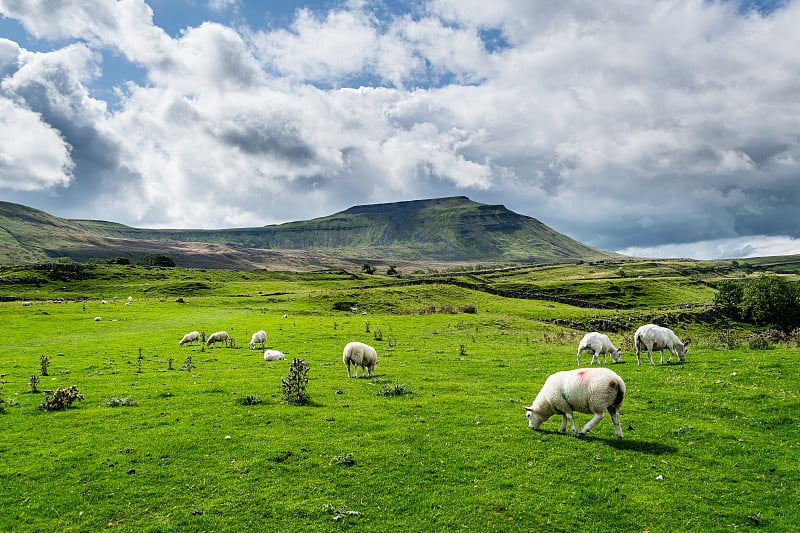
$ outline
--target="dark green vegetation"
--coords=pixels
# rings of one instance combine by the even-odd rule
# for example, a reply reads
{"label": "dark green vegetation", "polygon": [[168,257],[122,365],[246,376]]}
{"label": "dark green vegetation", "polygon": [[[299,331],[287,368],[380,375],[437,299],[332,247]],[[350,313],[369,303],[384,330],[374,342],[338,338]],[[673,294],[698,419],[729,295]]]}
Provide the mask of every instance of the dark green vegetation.
{"label": "dark green vegetation", "polygon": [[553,230],[536,219],[509,211],[502,206],[481,204],[464,197],[448,198],[359,206],[322,218],[261,227],[218,230],[155,230],[134,228],[112,222],[61,219],[40,211],[16,204],[0,202],[0,264],[50,261],[61,256],[82,262],[94,258],[109,259],[127,256],[135,260],[144,255],[167,254],[180,266],[211,268],[282,268],[293,269],[352,268],[366,260],[381,265],[381,270],[410,261],[439,262],[519,262],[612,259],[620,255],[589,247]]}
{"label": "dark green vegetation", "polygon": [[[640,262],[549,265],[494,272],[454,272],[448,277],[477,286],[513,286],[516,291],[590,298],[616,309],[583,308],[548,300],[509,298],[449,283],[396,286],[397,278],[339,271],[316,273],[64,265],[0,270],[0,296],[26,299],[0,303],[3,342],[0,346],[0,428],[0,530],[5,531],[517,531],[794,531],[800,528],[794,505],[800,495],[800,356],[797,336],[756,335],[750,326],[729,320],[709,306],[722,279],[759,279],[761,267],[723,262]],[[552,418],[536,433],[527,427],[522,406],[530,404],[549,373],[575,367],[575,352],[584,328],[603,328],[623,351],[623,363],[611,366],[628,384],[621,419],[625,440],[617,441],[608,416],[585,438],[556,434],[560,421]],[[637,367],[630,338],[636,326],[653,320],[693,339],[686,363]],[[342,346],[355,339],[375,346],[380,357],[373,379],[348,379],[341,358]],[[294,358],[307,362],[306,405],[287,404],[284,385]],[[235,348],[178,347],[179,338],[191,331],[228,331],[235,340]],[[61,410],[43,411],[44,391],[74,387],[84,398]],[[259,351],[246,348],[251,332],[267,330],[267,347],[284,351],[287,361],[265,363]],[[31,392],[31,375],[39,375],[38,393]],[[589,416],[578,414],[575,421],[582,426]]]}

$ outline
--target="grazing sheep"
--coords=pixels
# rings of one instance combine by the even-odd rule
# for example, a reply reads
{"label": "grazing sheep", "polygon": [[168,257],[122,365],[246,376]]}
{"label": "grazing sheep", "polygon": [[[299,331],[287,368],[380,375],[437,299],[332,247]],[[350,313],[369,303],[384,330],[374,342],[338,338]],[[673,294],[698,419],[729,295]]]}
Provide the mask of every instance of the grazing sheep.
{"label": "grazing sheep", "polygon": [[274,361],[285,360],[285,356],[282,352],[275,350],[269,349],[264,351],[264,361]]}
{"label": "grazing sheep", "polygon": [[581,435],[585,435],[604,418],[604,411],[608,410],[614,424],[617,439],[623,438],[619,420],[619,412],[626,390],[625,382],[611,369],[594,367],[558,372],[548,377],[533,403],[530,407],[524,407],[529,425],[534,430],[538,429],[540,424],[556,414],[563,415],[562,423],[558,431],[563,434],[569,421],[573,437],[577,435],[577,430],[573,416],[574,411],[593,414],[592,418],[581,430]]}
{"label": "grazing sheep", "polygon": [[96,318],[95,316],[93,320],[96,321],[101,321],[101,317],[97,316]]}
{"label": "grazing sheep", "polygon": [[260,348],[264,349],[267,338],[266,331],[260,330],[253,334],[251,340],[249,344],[250,349],[255,349],[256,344],[260,344]]}
{"label": "grazing sheep", "polygon": [[199,341],[201,342],[204,337],[204,333],[201,333],[197,331],[193,331],[184,335],[182,339],[179,342],[179,346],[183,346],[185,344],[191,343]]}
{"label": "grazing sheep", "polygon": [[[374,348],[366,344],[359,342],[350,342],[345,347],[343,351],[343,361],[347,367],[348,377],[358,377],[358,366],[362,367],[362,378],[368,370],[369,377],[373,377],[374,369],[378,361],[377,353]],[[354,375],[351,376],[350,368],[351,362],[354,366]]]}
{"label": "grazing sheep", "polygon": [[208,338],[206,344],[208,346],[212,346],[216,347],[216,342],[222,342],[226,346],[228,346],[230,340],[233,340],[229,336],[226,331],[219,331],[211,334]]}
{"label": "grazing sheep", "polygon": [[27,307],[32,305],[32,302],[30,301],[22,301],[21,303],[22,307]]}
{"label": "grazing sheep", "polygon": [[643,348],[646,349],[650,365],[654,365],[652,354],[652,350],[659,350],[661,354],[660,363],[664,364],[664,349],[669,349],[671,354],[667,361],[668,363],[672,362],[672,358],[675,354],[680,361],[684,361],[691,341],[688,339],[682,343],[671,329],[653,324],[648,324],[642,326],[637,329],[634,335],[634,343],[636,350],[637,364],[641,364],[640,357],[640,353]]}
{"label": "grazing sheep", "polygon": [[581,363],[581,353],[586,350],[592,351],[593,356],[590,364],[600,363],[599,355],[602,353],[603,357],[603,364],[606,364],[606,358],[607,354],[611,356],[612,362],[617,363],[621,361],[620,348],[616,348],[607,335],[596,332],[590,332],[585,335],[580,342],[577,354],[577,362],[580,367]]}

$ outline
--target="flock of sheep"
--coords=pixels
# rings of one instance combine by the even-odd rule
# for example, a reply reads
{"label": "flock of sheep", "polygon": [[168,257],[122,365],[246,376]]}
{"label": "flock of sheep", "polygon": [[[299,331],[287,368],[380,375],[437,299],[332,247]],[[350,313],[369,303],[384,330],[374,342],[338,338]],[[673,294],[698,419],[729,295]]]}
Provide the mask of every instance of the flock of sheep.
{"label": "flock of sheep", "polygon": [[[611,415],[617,439],[623,438],[618,414],[626,392],[626,385],[620,376],[610,369],[598,367],[558,372],[549,376],[531,406],[524,407],[529,426],[534,430],[552,416],[559,414],[563,417],[558,433],[564,433],[569,422],[573,436],[578,435],[572,412],[578,412],[594,415],[579,433],[584,436],[603,419],[606,411]],[[664,350],[668,349],[671,353],[668,364],[676,354],[680,361],[684,361],[690,340],[682,343],[671,329],[648,323],[638,328],[634,335],[634,345],[636,350],[637,364],[641,365],[640,351],[646,350],[650,364],[654,365],[651,352],[658,350],[661,354],[660,363],[664,364]],[[594,331],[585,335],[579,345],[576,360],[580,366],[582,351],[592,351],[592,363],[599,363],[601,353],[605,365],[607,353],[615,363],[620,362],[620,349],[615,347],[608,336]]]}
{"label": "flock of sheep", "polygon": [[[548,377],[531,406],[524,407],[529,426],[535,430],[545,421],[559,413],[563,418],[558,433],[564,433],[569,422],[573,437],[578,434],[572,412],[594,415],[579,432],[584,436],[604,418],[606,410],[611,416],[617,438],[623,439],[619,418],[619,411],[626,393],[626,386],[622,378],[612,370],[601,366],[556,372]],[[646,350],[650,364],[654,365],[652,354],[654,350],[661,351],[660,363],[664,364],[664,350],[670,350],[669,364],[674,356],[684,362],[690,340],[682,342],[671,329],[653,324],[647,324],[638,328],[634,335],[637,363],[641,365],[641,351]],[[348,377],[358,377],[358,367],[362,368],[362,375],[372,377],[378,361],[377,350],[363,342],[348,342],[343,351],[343,362],[346,366]],[[581,363],[581,354],[586,350],[592,353],[591,364],[600,363],[600,354],[605,365],[607,354],[615,364],[621,361],[620,348],[616,348],[607,335],[596,332],[586,333],[580,342],[576,356],[579,367]],[[222,342],[226,347],[234,341],[225,331],[218,331],[205,338],[205,332],[192,331],[179,340],[179,346],[201,341],[212,347]],[[267,336],[265,331],[259,330],[253,334],[248,345],[252,350],[258,345],[262,350],[266,347]],[[267,348],[264,352],[264,361],[277,361],[285,359],[284,353]],[[351,376],[351,364],[354,370]]]}

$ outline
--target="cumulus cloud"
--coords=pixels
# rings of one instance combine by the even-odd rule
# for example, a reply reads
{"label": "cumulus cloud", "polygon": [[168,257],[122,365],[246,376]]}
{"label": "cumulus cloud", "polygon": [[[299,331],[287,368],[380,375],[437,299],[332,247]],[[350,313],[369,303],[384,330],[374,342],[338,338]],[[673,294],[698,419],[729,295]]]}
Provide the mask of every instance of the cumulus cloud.
{"label": "cumulus cloud", "polygon": [[[0,127],[9,130],[24,122],[36,148],[0,146],[0,189],[57,187],[82,213],[99,198],[94,216],[142,226],[221,227],[274,223],[329,214],[356,204],[462,194],[530,215],[585,243],[612,250],[662,250],[695,242],[697,253],[747,254],[772,236],[791,249],[800,232],[797,224],[800,114],[799,3],[786,3],[769,12],[743,11],[733,2],[678,1],[640,2],[434,0],[412,11],[388,14],[380,2],[350,1],[329,9],[300,8],[286,27],[266,27],[259,21],[241,24],[242,1],[210,0],[204,4],[218,13],[236,11],[237,25],[208,21],[171,36],[154,23],[152,8],[143,0],[70,0],[63,2],[0,0],[0,14],[19,20],[31,35],[54,42],[52,51],[34,53],[0,39],[0,105],[5,105]],[[145,70],[145,80],[116,86],[118,101],[112,109],[87,87],[103,78],[103,54],[118,54]]]}

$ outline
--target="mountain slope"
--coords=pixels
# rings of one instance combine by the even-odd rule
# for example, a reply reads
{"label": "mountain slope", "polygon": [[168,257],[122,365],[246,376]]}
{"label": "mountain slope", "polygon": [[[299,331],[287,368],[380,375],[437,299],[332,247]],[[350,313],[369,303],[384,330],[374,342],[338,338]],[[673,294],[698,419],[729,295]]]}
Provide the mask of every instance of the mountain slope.
{"label": "mountain slope", "polygon": [[0,201],[0,263],[16,262],[66,256],[82,261],[90,257],[108,258],[121,255],[134,258],[155,251],[171,255],[178,254],[183,266],[194,266],[203,261],[197,255],[202,253],[229,257],[232,267],[258,267],[264,254],[273,256],[277,251],[298,250],[319,256],[355,260],[387,260],[456,262],[479,261],[509,261],[520,262],[620,258],[618,254],[592,248],[555,231],[536,219],[515,213],[502,206],[481,204],[464,197],[446,198],[357,206],[326,217],[263,227],[214,230],[149,230],[101,221],[62,219],[28,207]]}

